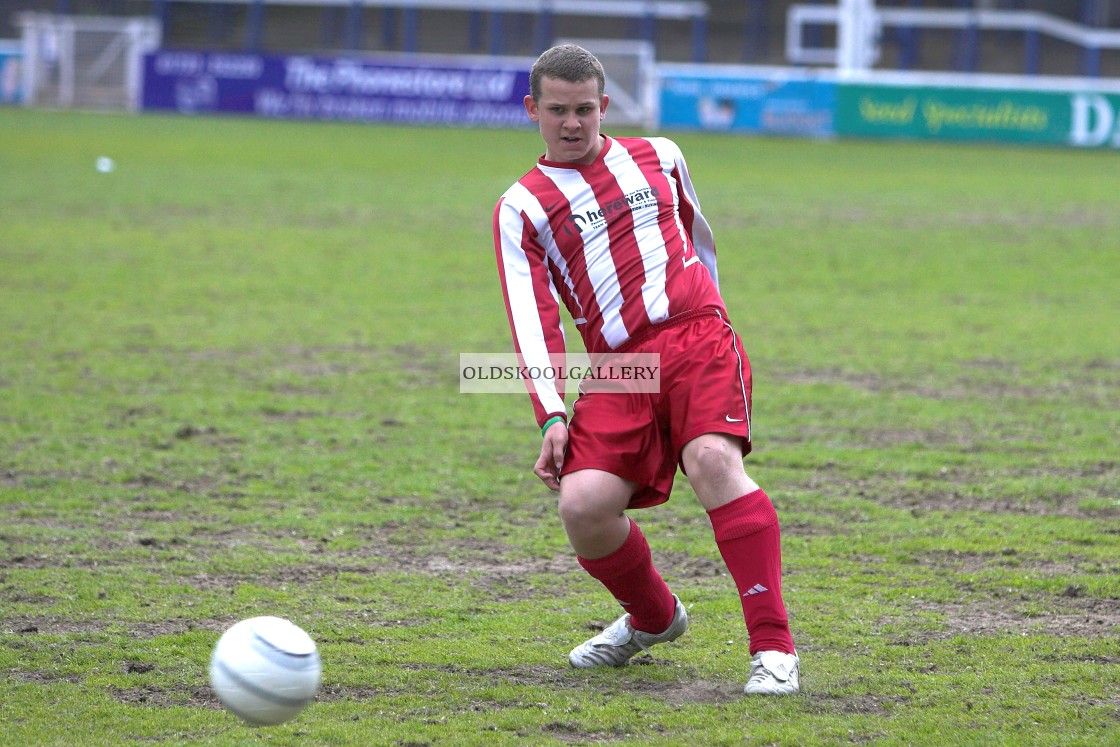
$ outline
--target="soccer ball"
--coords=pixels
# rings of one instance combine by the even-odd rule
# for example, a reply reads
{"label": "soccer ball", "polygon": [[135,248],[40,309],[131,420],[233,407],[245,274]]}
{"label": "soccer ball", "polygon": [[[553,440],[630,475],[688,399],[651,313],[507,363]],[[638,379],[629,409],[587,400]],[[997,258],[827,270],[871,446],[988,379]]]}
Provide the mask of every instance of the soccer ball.
{"label": "soccer ball", "polygon": [[290,720],[299,714],[314,697],[318,688],[321,672],[321,662],[315,643],[306,632],[286,619],[272,616],[260,616],[241,621],[229,628],[220,638],[212,654],[209,671],[211,687],[223,705],[247,723],[255,726],[276,725]]}

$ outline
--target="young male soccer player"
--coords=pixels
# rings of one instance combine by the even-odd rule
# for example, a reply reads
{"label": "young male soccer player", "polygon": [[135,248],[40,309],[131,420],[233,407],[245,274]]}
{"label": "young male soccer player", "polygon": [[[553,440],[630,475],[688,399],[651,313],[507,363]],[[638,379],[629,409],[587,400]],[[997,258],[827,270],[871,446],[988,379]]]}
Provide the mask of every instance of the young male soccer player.
{"label": "young male soccer player", "polygon": [[561,45],[545,51],[533,65],[525,105],[529,119],[538,125],[546,150],[535,166],[499,199],[493,222],[498,267],[516,351],[528,366],[547,367],[565,348],[559,305],[561,301],[573,318],[589,354],[642,353],[659,355],[660,383],[657,393],[591,391],[578,397],[570,421],[557,382],[535,380],[529,391],[544,441],[533,471],[559,495],[559,514],[581,567],[604,585],[626,611],[613,625],[571,651],[569,661],[575,667],[622,666],[637,652],[679,637],[687,628],[687,611],[654,567],[646,538],[625,511],[667,502],[679,463],[709,517],[718,547],[741,597],[752,657],[745,693],[790,695],[799,691],[799,666],[781,593],[781,557],[778,518],[770,499],[745,472],[742,459],[750,449],[751,370],[739,337],[731,326],[718,286],[713,235],[701,212],[681,150],[667,138],[605,137],[599,129],[608,105],[603,68],[594,55],[575,45]]}

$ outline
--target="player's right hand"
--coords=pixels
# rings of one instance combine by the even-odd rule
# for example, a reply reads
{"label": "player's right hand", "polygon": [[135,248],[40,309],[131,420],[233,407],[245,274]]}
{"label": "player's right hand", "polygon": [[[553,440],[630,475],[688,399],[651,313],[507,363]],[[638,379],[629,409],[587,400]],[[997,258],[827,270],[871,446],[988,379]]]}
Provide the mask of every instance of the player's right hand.
{"label": "player's right hand", "polygon": [[545,431],[540,454],[533,471],[551,490],[558,491],[560,487],[559,478],[563,464],[568,440],[567,425],[563,422],[556,422]]}

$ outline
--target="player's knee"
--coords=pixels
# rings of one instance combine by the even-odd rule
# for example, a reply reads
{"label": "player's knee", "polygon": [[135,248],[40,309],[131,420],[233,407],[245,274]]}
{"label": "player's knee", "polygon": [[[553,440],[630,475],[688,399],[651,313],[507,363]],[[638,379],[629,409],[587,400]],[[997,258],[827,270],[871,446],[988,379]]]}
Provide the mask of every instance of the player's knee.
{"label": "player's knee", "polygon": [[705,438],[701,437],[688,445],[684,456],[685,468],[690,479],[719,482],[744,472],[741,447],[736,442],[721,438]]}
{"label": "player's knee", "polygon": [[689,443],[682,455],[682,461],[690,483],[703,506],[709,510],[758,488],[746,474],[742,461],[742,452],[739,442],[732,438],[712,435],[700,437]]}
{"label": "player's knee", "polygon": [[594,527],[602,523],[608,517],[603,508],[602,504],[592,499],[589,495],[582,493],[566,493],[562,491],[558,504],[558,509],[562,522],[569,533],[578,532],[587,527]]}
{"label": "player's knee", "polygon": [[558,509],[563,522],[570,536],[574,530],[577,534],[596,531],[606,523],[618,517],[625,511],[636,485],[618,476],[595,470],[582,470],[565,475],[561,482]]}

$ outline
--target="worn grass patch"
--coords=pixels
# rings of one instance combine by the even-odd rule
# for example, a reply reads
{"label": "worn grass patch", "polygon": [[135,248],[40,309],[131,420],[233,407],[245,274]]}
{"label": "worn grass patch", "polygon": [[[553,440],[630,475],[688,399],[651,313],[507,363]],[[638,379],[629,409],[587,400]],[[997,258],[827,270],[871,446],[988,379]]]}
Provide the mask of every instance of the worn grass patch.
{"label": "worn grass patch", "polygon": [[[722,288],[755,367],[755,448],[747,467],[775,500],[784,526],[785,594],[803,667],[803,694],[782,700],[745,700],[746,644],[740,609],[703,513],[682,478],[670,503],[640,515],[661,571],[690,608],[690,634],[621,670],[576,672],[565,665],[569,648],[611,621],[618,609],[573,560],[548,493],[529,472],[540,442],[525,397],[458,394],[458,354],[507,351],[509,342],[489,238],[492,204],[540,151],[535,134],[0,110],[0,206],[0,744],[537,744],[851,744],[1098,745],[1115,743],[1120,714],[1120,477],[1114,439],[1120,402],[1119,201],[1116,154],[891,143],[822,143],[681,135],[720,252]],[[251,730],[220,708],[207,684],[208,655],[221,632],[236,619],[278,613],[308,629],[320,647],[325,669],[318,700],[290,725]],[[97,155],[115,158],[113,174],[95,172]]]}

